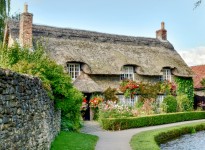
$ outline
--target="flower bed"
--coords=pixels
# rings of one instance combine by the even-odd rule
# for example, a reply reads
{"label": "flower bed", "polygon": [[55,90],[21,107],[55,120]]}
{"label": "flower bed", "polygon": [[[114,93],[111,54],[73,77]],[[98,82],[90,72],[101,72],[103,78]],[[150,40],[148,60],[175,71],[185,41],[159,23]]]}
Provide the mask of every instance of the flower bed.
{"label": "flower bed", "polygon": [[142,117],[138,117],[120,118],[107,118],[101,119],[102,125],[103,128],[107,130],[121,130],[125,129],[141,127],[148,126],[164,124],[177,122],[193,120],[201,119],[205,119],[205,112],[201,111],[196,111],[198,112],[188,112],[172,113],[166,114],[154,115]]}

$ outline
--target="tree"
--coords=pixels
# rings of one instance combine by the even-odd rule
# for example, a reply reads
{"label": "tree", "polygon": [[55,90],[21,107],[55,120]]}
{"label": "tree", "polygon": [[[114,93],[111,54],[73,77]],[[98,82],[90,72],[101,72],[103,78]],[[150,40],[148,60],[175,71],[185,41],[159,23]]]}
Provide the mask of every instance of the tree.
{"label": "tree", "polygon": [[200,82],[202,86],[205,86],[205,78],[203,78]]}
{"label": "tree", "polygon": [[9,14],[10,10],[10,0],[0,0],[0,41],[3,41],[3,36],[4,36],[3,32],[5,25],[5,20]]}
{"label": "tree", "polygon": [[194,5],[195,5],[194,9],[198,7],[200,4],[201,6],[201,4],[203,0],[197,0]]}

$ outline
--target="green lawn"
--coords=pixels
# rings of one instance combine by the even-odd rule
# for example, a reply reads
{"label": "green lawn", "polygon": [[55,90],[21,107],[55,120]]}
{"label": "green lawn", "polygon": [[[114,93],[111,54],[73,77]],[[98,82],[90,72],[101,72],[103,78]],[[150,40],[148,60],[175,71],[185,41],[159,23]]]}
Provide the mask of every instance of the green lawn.
{"label": "green lawn", "polygon": [[55,138],[54,142],[52,142],[51,149],[52,150],[94,150],[95,148],[96,142],[97,144],[98,137],[93,135],[85,134],[81,133],[69,132],[61,131],[59,135]]}
{"label": "green lawn", "polygon": [[147,131],[141,132],[133,136],[130,142],[130,144],[133,150],[160,150],[158,144],[166,142],[166,141],[177,137],[184,134],[190,133],[197,131],[204,130],[205,128],[205,124],[204,122],[202,123],[195,123],[184,125],[177,126],[154,130]]}

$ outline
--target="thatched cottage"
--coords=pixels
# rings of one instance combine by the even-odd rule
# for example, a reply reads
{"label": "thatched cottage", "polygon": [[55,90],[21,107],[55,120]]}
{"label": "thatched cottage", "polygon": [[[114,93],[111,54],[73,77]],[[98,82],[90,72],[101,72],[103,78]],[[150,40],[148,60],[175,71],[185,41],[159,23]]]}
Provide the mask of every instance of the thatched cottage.
{"label": "thatched cottage", "polygon": [[[8,45],[12,45],[14,41],[18,41],[23,46],[32,47],[39,38],[42,41],[46,51],[57,63],[63,65],[73,80],[73,85],[89,97],[91,93],[98,92],[102,92],[109,87],[114,88],[118,88],[122,79],[126,78],[138,81],[147,81],[154,82],[159,80],[159,79],[172,81],[174,76],[178,76],[188,78],[192,77],[192,73],[190,69],[174,48],[172,44],[167,40],[167,33],[163,21],[161,24],[161,29],[156,32],[156,38],[135,37],[101,33],[97,32],[65,28],[54,27],[34,24],[32,22],[33,15],[29,12],[26,4],[24,10],[20,17],[20,21],[8,21],[5,32],[4,42],[8,43]],[[130,99],[124,99],[123,95],[119,95],[122,101],[130,103],[134,101]]]}

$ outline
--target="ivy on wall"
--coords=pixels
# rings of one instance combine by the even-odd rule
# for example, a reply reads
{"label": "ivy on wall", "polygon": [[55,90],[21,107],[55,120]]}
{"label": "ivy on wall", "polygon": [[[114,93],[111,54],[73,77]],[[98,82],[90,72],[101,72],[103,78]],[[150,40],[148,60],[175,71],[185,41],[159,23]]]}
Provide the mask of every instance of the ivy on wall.
{"label": "ivy on wall", "polygon": [[193,79],[191,78],[175,77],[175,82],[177,85],[177,95],[182,94],[183,94],[187,95],[188,99],[192,102],[194,101],[194,94]]}

